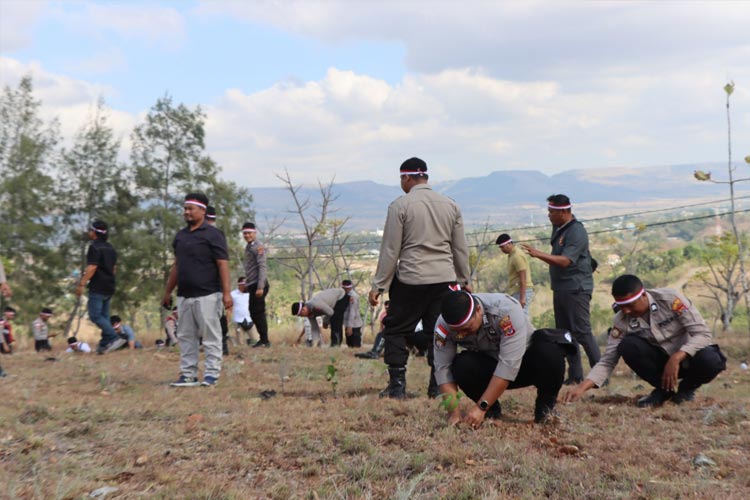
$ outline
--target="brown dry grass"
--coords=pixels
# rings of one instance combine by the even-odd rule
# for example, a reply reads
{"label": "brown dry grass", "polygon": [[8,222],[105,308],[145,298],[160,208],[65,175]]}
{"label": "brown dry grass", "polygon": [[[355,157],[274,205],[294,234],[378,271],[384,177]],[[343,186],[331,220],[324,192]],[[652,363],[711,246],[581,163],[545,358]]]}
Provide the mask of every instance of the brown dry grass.
{"label": "brown dry grass", "polygon": [[[119,489],[105,498],[220,499],[271,498],[440,498],[463,499],[488,498],[750,498],[750,371],[741,371],[738,359],[730,359],[730,368],[700,393],[696,401],[679,407],[669,404],[657,410],[639,410],[632,405],[635,396],[649,391],[625,369],[619,369],[608,388],[593,392],[582,402],[560,407],[558,420],[542,427],[531,423],[534,392],[530,388],[509,392],[503,397],[504,417],[499,426],[486,425],[477,431],[447,427],[436,402],[425,397],[428,368],[423,358],[411,358],[407,384],[420,396],[400,403],[376,397],[387,379],[382,362],[357,360],[348,349],[308,349],[277,343],[270,349],[238,348],[225,362],[219,387],[171,389],[167,384],[178,375],[178,353],[169,351],[124,351],[104,356],[59,354],[55,363],[27,351],[0,358],[10,377],[0,380],[3,402],[0,413],[0,498],[75,499],[107,484]],[[331,356],[335,356],[340,380],[335,397],[324,375]],[[717,465],[697,468],[692,461],[701,452]],[[265,389],[277,390],[276,396],[264,401],[258,395]],[[286,373],[283,394],[280,378]]]}

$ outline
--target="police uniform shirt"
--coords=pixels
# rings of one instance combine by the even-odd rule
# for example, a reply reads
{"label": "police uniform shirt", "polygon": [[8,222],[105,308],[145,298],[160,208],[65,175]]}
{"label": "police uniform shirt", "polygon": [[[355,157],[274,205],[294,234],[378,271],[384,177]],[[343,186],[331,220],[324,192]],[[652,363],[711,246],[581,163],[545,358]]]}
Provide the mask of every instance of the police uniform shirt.
{"label": "police uniform shirt", "polygon": [[96,271],[89,281],[88,287],[90,292],[98,293],[104,295],[112,295],[115,290],[115,273],[114,269],[117,261],[117,253],[109,242],[97,239],[91,243],[87,252],[87,265],[97,265]]}
{"label": "police uniform shirt", "polygon": [[267,268],[265,247],[261,242],[254,240],[246,245],[244,266],[245,276],[245,281],[248,286],[257,284],[259,288],[264,288],[267,280]]}
{"label": "police uniform shirt", "polygon": [[0,284],[5,283],[7,280],[5,272],[4,267],[1,261],[0,262]]}
{"label": "police uniform shirt", "polygon": [[645,293],[649,301],[649,312],[640,318],[630,318],[621,311],[616,314],[608,339],[606,349],[600,360],[586,377],[600,387],[610,375],[619,360],[618,346],[625,335],[636,335],[647,340],[670,356],[678,351],[683,351],[691,356],[703,348],[713,344],[712,334],[697,308],[685,297],[674,289],[663,288],[648,290]]}
{"label": "police uniform shirt", "polygon": [[316,316],[325,315],[331,317],[334,313],[334,305],[345,296],[345,291],[341,288],[331,288],[316,293],[305,305],[310,309],[311,317]]}
{"label": "police uniform shirt", "polygon": [[378,263],[372,290],[387,290],[397,271],[399,282],[410,285],[423,285],[457,281],[461,284],[468,284],[470,276],[468,258],[468,251],[460,208],[452,199],[435,192],[426,184],[417,184],[406,194],[393,201],[389,206],[383,234]]}
{"label": "police uniform shirt", "polygon": [[349,294],[349,303],[344,314],[344,327],[349,328],[360,328],[363,326],[363,322],[360,309],[360,297],[353,289]]}
{"label": "police uniform shirt", "polygon": [[38,316],[32,323],[31,327],[33,335],[34,340],[44,340],[48,339],[48,324]]}
{"label": "police uniform shirt", "polygon": [[550,264],[549,269],[551,281],[551,287],[553,291],[587,290],[593,290],[593,279],[588,236],[583,224],[574,218],[568,224],[553,228],[551,239],[552,248],[551,255],[565,256],[572,262],[566,268]]}
{"label": "police uniform shirt", "polygon": [[454,383],[454,379],[451,369],[452,363],[456,355],[458,346],[471,351],[485,353],[498,361],[497,366],[493,375],[512,382],[517,376],[523,357],[530,342],[534,329],[519,302],[507,294],[484,294],[472,294],[482,306],[483,314],[482,327],[474,334],[462,337],[449,327],[441,315],[436,324],[434,334],[434,360],[435,376],[438,384]]}
{"label": "police uniform shirt", "polygon": [[222,291],[221,280],[217,263],[218,260],[228,260],[228,252],[226,240],[222,232],[204,221],[203,225],[192,231],[187,226],[178,232],[173,241],[173,247],[177,263],[177,274],[178,296],[188,298],[201,297]]}

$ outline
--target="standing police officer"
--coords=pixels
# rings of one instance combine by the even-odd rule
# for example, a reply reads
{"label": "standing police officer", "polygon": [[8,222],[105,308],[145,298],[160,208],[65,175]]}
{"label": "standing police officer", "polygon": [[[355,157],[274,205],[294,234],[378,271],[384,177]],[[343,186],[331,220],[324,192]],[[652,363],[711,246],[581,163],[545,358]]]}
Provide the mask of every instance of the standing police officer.
{"label": "standing police officer", "polygon": [[638,400],[637,407],[661,406],[667,399],[677,404],[693,400],[697,388],[715,378],[726,366],[726,358],[712,339],[712,334],[697,308],[686,298],[674,289],[645,289],[640,279],[633,275],[622,275],[613,282],[612,293],[619,311],[615,316],[604,355],[588,374],[585,380],[564,396],[565,401],[576,401],[589,389],[601,386],[611,373],[621,357],[636,374],[655,388],[649,395]]}
{"label": "standing police officer", "polygon": [[[590,305],[593,289],[593,262],[590,254],[588,235],[582,223],[578,221],[572,213],[572,206],[569,198],[561,193],[548,197],[548,217],[553,226],[551,239],[552,251],[548,254],[534,248],[527,244],[521,244],[528,254],[548,264],[553,292],[553,304],[556,328],[570,331],[578,344],[582,346],[587,355],[590,366],[594,366],[600,359],[600,350],[592,333],[590,321]],[[567,356],[569,366],[567,384],[577,384],[583,380],[583,370],[580,350],[576,349],[575,353]]]}
{"label": "standing police officer", "polygon": [[257,230],[255,224],[247,221],[242,228],[242,233],[246,243],[244,264],[246,291],[249,295],[249,312],[254,322],[260,338],[258,342],[252,345],[253,348],[260,347],[270,347],[266,314],[265,298],[269,290],[269,284],[267,280],[266,250],[262,243],[257,240]]}
{"label": "standing police officer", "polygon": [[[405,337],[412,335],[421,319],[426,332],[432,331],[439,315],[442,298],[456,282],[468,288],[470,278],[467,246],[460,208],[453,200],[432,190],[428,183],[427,164],[419,158],[409,158],[400,167],[401,188],[406,194],[393,201],[388,209],[376,273],[368,299],[373,307],[377,305],[379,296],[387,289],[389,293],[390,307],[384,322],[385,362],[388,366],[389,384],[380,396],[400,399],[406,397],[406,365],[409,354]],[[427,395],[434,397],[438,393],[433,370]],[[432,366],[433,349],[431,343],[428,350],[428,362]]]}
{"label": "standing police officer", "polygon": [[[537,423],[543,421],[554,409],[557,395],[562,385],[565,367],[565,350],[575,348],[568,332],[549,330],[534,331],[527,315],[517,300],[506,294],[471,294],[464,291],[448,293],[442,302],[441,315],[434,330],[434,354],[435,374],[442,394],[456,394],[459,388],[477,404],[462,418],[458,406],[450,412],[449,420],[452,425],[462,421],[476,428],[487,418],[499,418],[502,410],[498,401],[505,390],[534,385],[537,389],[534,417]],[[463,351],[457,355],[457,346],[462,346]]]}

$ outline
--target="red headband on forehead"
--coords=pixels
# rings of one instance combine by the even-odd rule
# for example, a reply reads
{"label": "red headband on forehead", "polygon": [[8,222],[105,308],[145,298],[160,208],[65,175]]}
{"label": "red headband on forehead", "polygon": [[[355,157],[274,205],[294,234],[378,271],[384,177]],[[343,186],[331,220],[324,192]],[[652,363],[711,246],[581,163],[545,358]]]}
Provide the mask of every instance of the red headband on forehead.
{"label": "red headband on forehead", "polygon": [[572,204],[560,205],[555,205],[549,202],[548,207],[549,209],[560,210],[572,209]]}
{"label": "red headband on forehead", "polygon": [[502,247],[507,245],[508,244],[512,243],[513,241],[514,240],[510,239],[506,241],[497,245],[500,247]]}
{"label": "red headband on forehead", "polygon": [[424,171],[400,171],[400,175],[418,175],[425,174],[428,172]]}
{"label": "red headband on forehead", "polygon": [[459,328],[465,325],[470,320],[474,313],[475,307],[475,302],[473,297],[469,292],[464,292],[469,296],[470,300],[470,307],[468,313],[460,322],[453,324],[447,323],[452,328]]}
{"label": "red headband on forehead", "polygon": [[620,298],[615,300],[615,304],[620,305],[626,305],[631,303],[639,299],[645,292],[644,288],[641,288],[640,290],[628,296]]}
{"label": "red headband on forehead", "polygon": [[192,199],[187,199],[189,200],[185,200],[184,204],[191,204],[206,209],[207,207],[207,205],[202,202],[198,200]]}

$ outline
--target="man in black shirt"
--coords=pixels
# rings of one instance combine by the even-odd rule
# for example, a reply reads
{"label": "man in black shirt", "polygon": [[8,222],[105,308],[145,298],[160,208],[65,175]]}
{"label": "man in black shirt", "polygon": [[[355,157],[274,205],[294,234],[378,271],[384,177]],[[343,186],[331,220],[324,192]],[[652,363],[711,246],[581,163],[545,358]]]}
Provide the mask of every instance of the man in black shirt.
{"label": "man in black shirt", "polygon": [[115,290],[115,277],[117,253],[108,241],[108,227],[105,222],[97,220],[93,222],[88,231],[88,236],[92,241],[87,254],[87,264],[82,277],[76,290],[76,295],[81,296],[87,283],[89,288],[88,299],[88,311],[90,320],[101,329],[101,338],[97,350],[97,354],[103,354],[112,342],[119,339],[110,322],[110,302]]}
{"label": "man in black shirt", "polygon": [[[173,241],[175,261],[171,269],[162,302],[165,307],[170,306],[172,290],[177,287],[177,303],[179,319],[177,327],[177,336],[180,347],[180,366],[181,374],[178,380],[170,385],[177,387],[187,387],[200,385],[215,386],[221,372],[222,344],[220,319],[225,309],[231,310],[232,304],[228,262],[228,250],[226,240],[222,232],[205,221],[208,199],[203,193],[189,193],[185,198],[183,215],[188,226],[178,232]],[[202,337],[205,357],[204,379],[201,384],[198,380],[199,342]]]}

